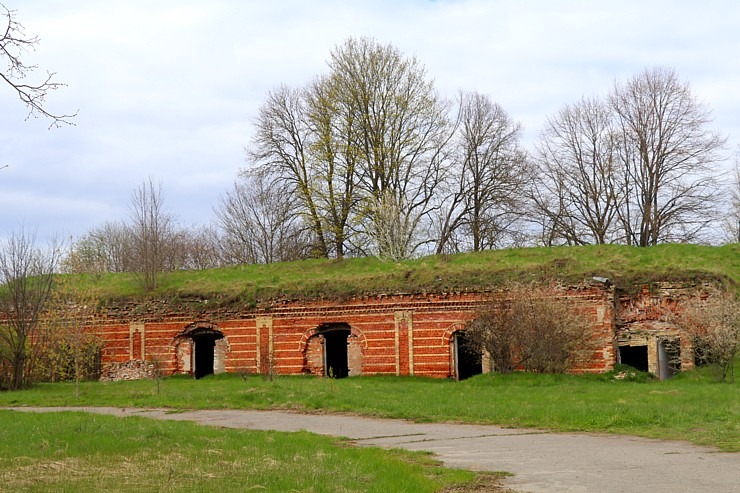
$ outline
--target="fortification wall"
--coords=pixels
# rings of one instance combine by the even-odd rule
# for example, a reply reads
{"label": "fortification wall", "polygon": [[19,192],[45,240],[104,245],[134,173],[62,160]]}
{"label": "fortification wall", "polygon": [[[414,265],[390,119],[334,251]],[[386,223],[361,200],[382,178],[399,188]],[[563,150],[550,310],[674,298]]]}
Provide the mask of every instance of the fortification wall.
{"label": "fortification wall", "polygon": [[[323,375],[333,370],[329,349],[337,339],[348,348],[341,364],[346,365],[349,375],[414,375],[445,378],[456,378],[455,336],[478,311],[493,299],[507,296],[506,291],[483,293],[424,294],[362,297],[339,301],[280,301],[256,308],[238,307],[208,309],[208,303],[201,303],[197,309],[179,310],[175,308],[125,310],[113,307],[102,314],[94,330],[103,340],[103,367],[115,367],[132,360],[155,361],[165,374],[189,373],[199,377],[199,371]],[[616,359],[615,317],[613,291],[601,283],[585,283],[579,286],[551,286],[552,297],[567,300],[592,331],[593,349],[578,362],[574,371],[601,372],[613,369]]]}

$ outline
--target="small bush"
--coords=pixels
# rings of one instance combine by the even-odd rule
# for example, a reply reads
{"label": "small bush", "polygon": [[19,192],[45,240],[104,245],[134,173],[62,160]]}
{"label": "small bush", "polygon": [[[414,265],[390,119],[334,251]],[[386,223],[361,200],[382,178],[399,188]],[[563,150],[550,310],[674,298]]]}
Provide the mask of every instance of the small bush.
{"label": "small bush", "polygon": [[573,306],[565,300],[555,299],[551,294],[539,288],[513,290],[507,300],[496,301],[480,312],[476,318],[467,325],[466,332],[471,344],[479,350],[485,350],[491,355],[493,370],[506,373],[518,368],[543,373],[561,373],[571,368],[577,356],[589,343],[588,327],[575,316]]}
{"label": "small bush", "polygon": [[715,369],[717,379],[722,381],[726,380],[734,381],[734,367],[735,361],[740,352],[740,299],[729,293],[716,294],[705,299],[699,297],[692,300],[687,303],[682,313],[676,317],[677,321],[688,334],[693,344],[697,362],[710,365]]}

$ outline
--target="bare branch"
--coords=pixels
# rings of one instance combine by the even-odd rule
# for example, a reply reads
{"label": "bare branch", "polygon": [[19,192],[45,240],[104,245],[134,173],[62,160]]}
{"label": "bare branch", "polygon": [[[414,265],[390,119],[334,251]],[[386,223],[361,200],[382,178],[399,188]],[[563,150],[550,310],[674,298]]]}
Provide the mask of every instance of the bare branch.
{"label": "bare branch", "polygon": [[0,71],[0,79],[10,86],[17,96],[29,109],[28,118],[41,116],[51,121],[49,128],[75,124],[71,121],[78,113],[57,113],[46,109],[46,99],[49,93],[67,85],[54,80],[56,73],[47,71],[45,77],[40,81],[32,82],[27,79],[38,67],[34,65],[28,65],[23,59],[23,55],[34,50],[39,42],[39,37],[26,35],[24,27],[16,19],[16,11],[9,9],[0,2],[0,17],[4,18],[5,28],[0,39],[0,59],[6,63],[7,68]]}

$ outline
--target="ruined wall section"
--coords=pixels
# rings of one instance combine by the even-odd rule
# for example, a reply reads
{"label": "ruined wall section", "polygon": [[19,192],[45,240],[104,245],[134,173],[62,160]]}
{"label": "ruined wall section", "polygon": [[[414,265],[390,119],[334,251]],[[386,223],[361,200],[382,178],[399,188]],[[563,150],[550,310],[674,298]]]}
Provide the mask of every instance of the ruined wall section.
{"label": "ruined wall section", "polygon": [[675,322],[676,314],[680,312],[683,302],[702,293],[706,295],[717,289],[708,283],[690,283],[664,282],[647,285],[643,285],[638,293],[617,293],[616,298],[617,317],[615,321],[615,336],[618,346],[640,347],[645,345],[648,357],[648,371],[656,375],[660,374],[659,352],[661,341],[678,342],[679,359],[678,364],[682,370],[694,369],[694,356],[692,343]]}

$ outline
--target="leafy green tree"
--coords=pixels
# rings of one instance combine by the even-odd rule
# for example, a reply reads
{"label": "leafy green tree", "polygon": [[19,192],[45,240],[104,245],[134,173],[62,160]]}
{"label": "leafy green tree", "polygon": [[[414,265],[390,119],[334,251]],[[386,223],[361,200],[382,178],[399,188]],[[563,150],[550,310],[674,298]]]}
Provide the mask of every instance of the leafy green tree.
{"label": "leafy green tree", "polygon": [[418,229],[429,217],[434,207],[435,193],[450,171],[445,165],[445,146],[451,137],[447,104],[438,97],[420,62],[414,58],[404,57],[394,46],[381,44],[366,38],[350,38],[333,50],[329,57],[329,73],[301,90],[281,87],[271,92],[260,110],[254,139],[248,154],[253,165],[267,175],[276,177],[276,184],[296,198],[296,214],[301,214],[315,241],[314,255],[343,257],[348,246],[356,253],[366,253],[371,249],[381,256],[388,254],[385,244],[374,236],[374,232],[385,231],[386,214],[389,210],[384,204],[395,204],[393,211],[400,216],[394,222],[407,225],[401,256],[411,256],[428,238],[416,243]]}

